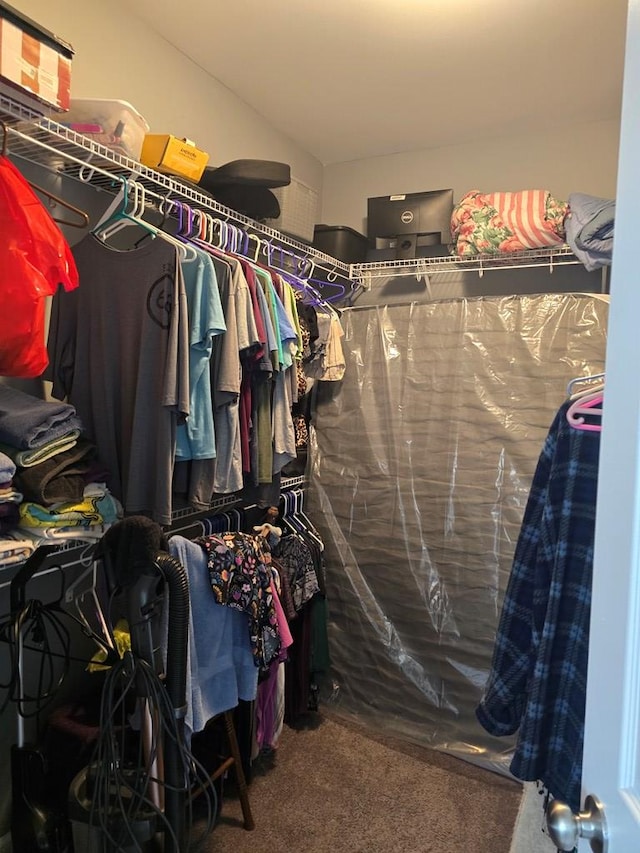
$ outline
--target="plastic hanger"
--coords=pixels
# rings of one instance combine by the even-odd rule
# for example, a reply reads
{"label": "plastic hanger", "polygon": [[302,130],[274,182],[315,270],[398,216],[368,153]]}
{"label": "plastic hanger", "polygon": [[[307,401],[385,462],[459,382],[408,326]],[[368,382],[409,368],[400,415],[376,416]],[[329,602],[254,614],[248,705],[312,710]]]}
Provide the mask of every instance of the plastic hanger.
{"label": "plastic hanger", "polygon": [[324,551],[324,543],[315,527],[303,511],[304,501],[304,492],[301,490],[293,490],[296,511],[298,516],[304,525],[308,535],[317,545],[320,551]]}
{"label": "plastic hanger", "polygon": [[74,221],[60,218],[52,215],[52,219],[59,224],[81,229],[88,227],[90,223],[89,215],[84,211],[74,206],[48,190],[34,183],[29,181],[29,185],[38,193],[45,196],[56,205],[64,208],[78,216],[81,221]]}
{"label": "plastic hanger", "polygon": [[[104,641],[110,648],[115,649],[115,641],[106,619],[96,590],[97,570],[97,562],[93,560],[91,565],[77,578],[66,587],[64,597],[66,604],[74,604],[79,618],[85,627],[90,631],[94,630],[81,606],[87,596],[91,600],[96,618]],[[90,583],[86,589],[81,586],[90,578]]]}
{"label": "plastic hanger", "polygon": [[[144,220],[137,214],[144,212],[144,195],[141,191],[141,185],[134,181],[118,178],[122,181],[123,195],[121,206],[105,221],[100,224],[93,232],[97,237],[105,242],[112,236],[126,226],[133,224],[142,228],[153,237],[157,237],[159,230]],[[129,190],[132,190],[132,210],[129,212],[130,198]]]}
{"label": "plastic hanger", "polygon": [[178,235],[175,236],[163,230],[159,231],[159,236],[163,239],[175,246],[178,251],[181,260],[186,261],[194,261],[197,257],[197,251],[194,246],[189,243],[186,237],[182,235],[183,225],[183,219],[185,210],[189,219],[189,223],[188,228],[191,229],[192,217],[192,212],[190,208],[181,202],[173,201],[173,205],[177,205],[179,219],[178,230]]}
{"label": "plastic hanger", "polygon": [[573,428],[586,431],[601,431],[602,427],[601,422],[603,398],[603,391],[595,391],[580,396],[570,405],[567,411],[566,416],[568,422]]}
{"label": "plastic hanger", "polygon": [[[242,249],[242,254],[251,259],[254,263],[258,263],[258,258],[261,250],[262,240],[256,235],[245,232],[244,238],[245,237]],[[253,256],[249,255],[249,245],[250,241],[255,241],[256,247]]]}

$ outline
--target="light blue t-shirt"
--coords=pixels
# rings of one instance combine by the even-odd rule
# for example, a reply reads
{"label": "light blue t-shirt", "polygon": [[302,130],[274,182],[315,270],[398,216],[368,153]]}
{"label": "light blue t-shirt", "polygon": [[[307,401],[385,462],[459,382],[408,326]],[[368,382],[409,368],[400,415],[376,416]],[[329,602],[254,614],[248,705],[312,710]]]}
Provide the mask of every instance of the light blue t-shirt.
{"label": "light blue t-shirt", "polygon": [[293,358],[290,345],[293,343],[297,346],[298,336],[296,331],[291,324],[289,317],[281,300],[274,288],[274,296],[278,319],[280,338],[282,346],[283,356],[283,366],[285,369],[289,367],[293,364]]}
{"label": "light blue t-shirt", "polygon": [[181,261],[187,299],[189,323],[189,370],[190,412],[186,423],[178,425],[176,441],[176,457],[181,460],[214,458],[216,454],[211,385],[209,363],[211,358],[213,337],[227,331],[213,262],[209,254],[197,249],[196,259]]}

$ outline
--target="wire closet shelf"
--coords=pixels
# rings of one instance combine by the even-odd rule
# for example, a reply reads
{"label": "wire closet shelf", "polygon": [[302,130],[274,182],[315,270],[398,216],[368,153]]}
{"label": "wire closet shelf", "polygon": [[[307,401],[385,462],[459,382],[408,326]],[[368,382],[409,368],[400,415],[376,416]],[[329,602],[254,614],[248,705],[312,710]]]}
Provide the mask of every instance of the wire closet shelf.
{"label": "wire closet shelf", "polygon": [[[309,257],[318,266],[325,265],[329,273],[338,271],[348,277],[349,266],[302,243],[286,237],[279,232],[217,203],[213,199],[169,176],[157,172],[57,123],[0,92],[0,120],[7,126],[9,154],[86,182],[95,187],[116,193],[124,180],[133,180],[143,185],[146,193],[157,200],[172,198],[239,225],[268,239],[277,247],[282,246],[304,257]],[[242,503],[242,494],[234,494],[214,496],[208,508],[198,511],[191,507],[176,509],[172,514],[172,523],[189,518],[198,517]],[[282,491],[306,485],[306,477],[283,478]],[[59,551],[70,550],[86,543],[79,536],[79,541],[60,543]]]}
{"label": "wire closet shelf", "polygon": [[357,264],[351,265],[351,277],[364,283],[370,279],[401,275],[429,275],[460,272],[476,272],[481,276],[484,271],[503,270],[521,268],[537,268],[546,267],[552,273],[554,267],[581,264],[568,245],[558,247],[534,249],[520,252],[506,253],[498,255],[478,255],[471,257],[453,255],[441,257],[429,257]]}
{"label": "wire closet shelf", "polygon": [[239,226],[269,242],[273,248],[282,247],[312,261],[315,267],[327,273],[329,282],[337,275],[366,287],[376,278],[407,275],[433,275],[459,271],[477,272],[481,277],[484,271],[505,269],[545,267],[552,273],[554,267],[581,263],[567,246],[533,250],[499,255],[480,255],[468,258],[453,255],[445,257],[423,258],[355,264],[348,264],[220,204],[194,186],[186,184],[171,176],[155,171],[92,140],[41,114],[0,92],[0,118],[8,127],[11,154],[78,178],[98,188],[116,192],[122,180],[132,180],[142,185],[149,196],[159,202],[168,198],[183,202],[195,209],[202,210]]}
{"label": "wire closet shelf", "polygon": [[283,248],[312,261],[316,268],[323,269],[328,273],[349,277],[350,265],[216,202],[212,197],[172,176],[161,173],[108,148],[25,106],[0,91],[0,118],[7,127],[9,153],[26,160],[78,179],[94,187],[114,193],[120,189],[123,180],[134,181],[143,187],[148,198],[156,202],[170,199],[183,202],[195,210],[200,210],[241,227],[249,233],[257,234],[274,249]]}

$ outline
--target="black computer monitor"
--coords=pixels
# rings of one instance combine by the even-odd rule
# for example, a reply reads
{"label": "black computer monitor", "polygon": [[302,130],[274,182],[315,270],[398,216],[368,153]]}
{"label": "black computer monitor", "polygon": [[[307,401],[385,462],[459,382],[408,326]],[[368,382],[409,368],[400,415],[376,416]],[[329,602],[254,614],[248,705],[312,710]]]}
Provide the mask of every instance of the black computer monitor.
{"label": "black computer monitor", "polygon": [[441,246],[451,242],[450,224],[453,207],[453,189],[448,189],[437,190],[368,198],[368,217],[367,234],[371,249],[394,248],[396,259],[417,257],[420,246]]}

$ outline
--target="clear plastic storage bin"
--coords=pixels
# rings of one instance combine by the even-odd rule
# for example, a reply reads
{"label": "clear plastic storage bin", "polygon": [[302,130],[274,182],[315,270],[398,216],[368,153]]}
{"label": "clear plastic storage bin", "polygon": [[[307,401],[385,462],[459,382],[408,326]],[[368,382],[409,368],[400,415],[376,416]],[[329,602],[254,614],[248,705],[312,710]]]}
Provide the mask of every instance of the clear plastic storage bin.
{"label": "clear plastic storage bin", "polygon": [[86,135],[93,140],[135,160],[139,160],[143,141],[150,128],[146,121],[127,101],[104,99],[71,99],[70,110],[64,117],[63,124],[76,132]]}

